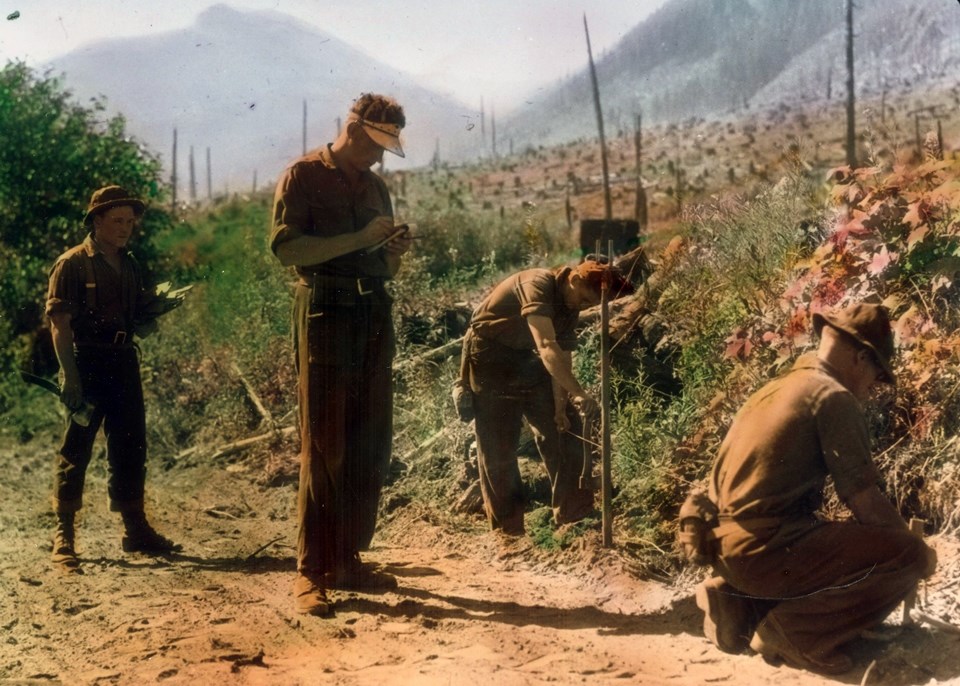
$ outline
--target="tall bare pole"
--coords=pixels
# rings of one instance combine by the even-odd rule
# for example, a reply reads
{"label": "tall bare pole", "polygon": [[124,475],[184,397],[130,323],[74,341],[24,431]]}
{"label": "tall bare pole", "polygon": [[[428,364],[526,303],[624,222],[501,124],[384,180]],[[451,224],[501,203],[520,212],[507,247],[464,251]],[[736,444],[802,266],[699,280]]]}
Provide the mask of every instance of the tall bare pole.
{"label": "tall bare pole", "polygon": [[598,81],[592,51],[586,15],[584,13],[583,18],[589,61],[590,72],[596,113],[601,151],[602,172],[604,189],[605,217],[606,222],[610,222],[612,218],[612,206],[609,179],[608,163],[605,139]]}
{"label": "tall bare pole", "polygon": [[197,200],[197,185],[195,169],[194,148],[191,144],[189,151],[189,180],[190,200],[192,204],[196,204]]}
{"label": "tall bare pole", "polygon": [[[612,524],[612,490],[610,404],[610,380],[609,322],[610,272],[605,270],[601,283],[600,322],[601,354],[601,401],[600,405],[601,417],[601,478],[602,516],[602,543],[605,548],[613,547]],[[613,240],[608,240],[607,254],[612,260],[613,248]]]}
{"label": "tall bare pole", "polygon": [[846,156],[847,164],[852,168],[857,167],[856,150],[855,105],[854,52],[854,34],[853,25],[854,7],[853,0],[846,0],[846,54],[847,76],[847,94],[846,117],[847,128],[846,133]]}
{"label": "tall bare pole", "polygon": [[496,124],[495,123],[495,109],[492,103],[491,105],[491,112],[490,116],[491,126],[491,135],[492,141],[491,145],[492,155],[495,160],[497,157]]}
{"label": "tall bare pole", "polygon": [[635,218],[641,233],[645,232],[648,224],[648,203],[642,177],[642,118],[640,114],[636,114],[635,145],[636,173],[635,212]]}
{"label": "tall bare pole", "polygon": [[208,200],[212,201],[213,197],[212,184],[211,148],[207,146],[206,151],[206,168],[207,192]]}
{"label": "tall bare pole", "polygon": [[484,101],[481,95],[480,102],[480,112],[481,134],[481,142],[482,148],[486,148],[486,118],[484,106]]}
{"label": "tall bare pole", "polygon": [[173,133],[171,183],[171,207],[173,212],[176,213],[177,203],[177,186],[178,182],[177,173],[177,129],[174,128]]}

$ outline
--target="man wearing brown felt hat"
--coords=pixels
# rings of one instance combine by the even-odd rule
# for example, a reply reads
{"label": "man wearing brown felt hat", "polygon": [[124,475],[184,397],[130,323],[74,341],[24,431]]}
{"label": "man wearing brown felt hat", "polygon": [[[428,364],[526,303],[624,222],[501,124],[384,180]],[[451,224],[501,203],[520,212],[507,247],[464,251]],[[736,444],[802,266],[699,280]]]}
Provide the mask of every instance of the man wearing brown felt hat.
{"label": "man wearing brown felt hat", "polygon": [[51,271],[45,309],[62,375],[61,401],[72,411],[87,401],[94,407],[86,424],[71,415],[55,465],[52,504],[57,517],[52,559],[63,571],[80,572],[75,546],[75,515],[82,507],[85,473],[91,459],[94,440],[102,425],[106,441],[106,456],[109,467],[108,489],[111,510],[121,513],[125,531],[121,544],[124,551],[157,554],[176,552],[182,547],[154,531],[143,512],[146,465],[146,423],[138,355],[133,335],[144,335],[143,323],[157,296],[146,284],[146,275],[127,247],[144,211],[145,203],[118,185],[108,185],[93,192],[83,222],[90,232],[84,241],[59,257]]}
{"label": "man wearing brown felt hat", "polygon": [[[878,486],[880,475],[870,455],[870,437],[862,405],[877,383],[894,384],[894,343],[887,311],[880,305],[860,303],[813,315],[811,324],[821,339],[817,351],[800,356],[789,372],[756,391],[738,412],[720,448],[710,477],[709,495],[719,511],[714,576],[697,588],[697,605],[705,611],[704,632],[721,650],[738,653],[748,646],[768,660],[831,675],[850,670],[853,661],[839,648],[881,622],[923,578],[933,573],[937,556],[909,527]],[[828,476],[854,519],[830,522],[817,516]]]}

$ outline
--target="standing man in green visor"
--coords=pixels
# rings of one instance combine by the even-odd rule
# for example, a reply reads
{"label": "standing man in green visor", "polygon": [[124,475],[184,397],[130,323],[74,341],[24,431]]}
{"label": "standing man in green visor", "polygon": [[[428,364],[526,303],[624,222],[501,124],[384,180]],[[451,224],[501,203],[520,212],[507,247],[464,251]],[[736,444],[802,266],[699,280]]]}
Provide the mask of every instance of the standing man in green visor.
{"label": "standing man in green visor", "polygon": [[402,107],[390,97],[367,93],[356,100],[337,139],[293,162],[284,172],[276,188],[270,246],[282,265],[294,267],[298,278],[294,302],[293,328],[298,384],[301,447],[298,501],[298,538],[297,573],[293,591],[296,611],[303,614],[328,615],[333,607],[328,592],[333,589],[380,589],[396,587],[395,578],[360,559],[360,551],[368,548],[374,534],[380,494],[386,476],[392,449],[392,362],[395,351],[390,299],[384,283],[395,275],[412,242],[404,228],[395,227],[391,200],[385,182],[369,169],[381,161],[385,150],[403,157],[400,133],[406,122]]}

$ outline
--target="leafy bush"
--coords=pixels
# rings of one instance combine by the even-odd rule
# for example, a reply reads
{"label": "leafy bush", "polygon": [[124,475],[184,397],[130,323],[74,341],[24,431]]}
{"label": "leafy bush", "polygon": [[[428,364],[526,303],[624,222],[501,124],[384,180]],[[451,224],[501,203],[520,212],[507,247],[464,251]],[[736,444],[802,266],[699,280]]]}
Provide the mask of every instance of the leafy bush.
{"label": "leafy bush", "polygon": [[[62,88],[60,80],[46,75],[39,76],[22,63],[12,61],[0,71],[0,131],[7,133],[0,149],[0,368],[7,370],[32,363],[33,339],[40,326],[48,272],[55,258],[67,248],[80,242],[85,233],[81,223],[91,192],[99,187],[113,183],[125,186],[130,191],[155,205],[163,199],[159,161],[126,134],[122,116],[104,120],[104,102],[96,100],[86,107],[72,102],[70,93]],[[23,389],[19,379],[5,375],[0,381],[0,412],[7,426],[13,425],[20,434],[28,435],[37,429],[38,415],[17,408]],[[134,250],[149,269],[159,267],[151,238],[171,221],[164,211],[153,206],[143,219],[142,234]]]}

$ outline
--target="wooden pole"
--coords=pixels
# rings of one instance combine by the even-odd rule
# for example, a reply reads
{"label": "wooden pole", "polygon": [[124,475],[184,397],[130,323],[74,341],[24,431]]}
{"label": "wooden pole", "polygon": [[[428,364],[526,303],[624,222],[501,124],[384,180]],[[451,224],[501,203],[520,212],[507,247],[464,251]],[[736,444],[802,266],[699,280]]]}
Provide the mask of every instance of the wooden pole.
{"label": "wooden pole", "polygon": [[189,149],[189,187],[191,204],[195,205],[197,201],[197,185],[195,169],[194,146],[191,145]]}
{"label": "wooden pole", "polygon": [[854,53],[854,36],[853,23],[854,11],[853,0],[846,0],[846,55],[847,77],[846,134],[846,154],[847,164],[852,168],[856,168],[857,164],[856,150],[855,105]]}
{"label": "wooden pole", "polygon": [[[612,525],[612,486],[611,463],[610,391],[610,351],[608,331],[609,327],[609,310],[610,274],[607,270],[603,276],[601,290],[601,321],[600,325],[601,347],[601,448],[602,504],[602,532],[603,546],[609,548],[613,546]],[[609,240],[607,253],[612,265],[613,242]]]}
{"label": "wooden pole", "polygon": [[605,214],[605,220],[609,223],[612,219],[612,206],[609,181],[608,163],[599,88],[595,65],[593,58],[586,15],[584,13],[583,18],[588,54],[591,79],[601,150],[602,173],[604,190]]}
{"label": "wooden pole", "polygon": [[206,149],[206,168],[207,190],[208,201],[213,201],[212,180],[211,151],[209,146]]}
{"label": "wooden pole", "polygon": [[[908,594],[903,602],[902,617],[902,624],[905,625],[913,624],[915,620],[911,613],[916,602],[917,594],[919,583]],[[925,520],[917,518],[911,518],[909,524],[910,531],[918,536],[922,537]]]}
{"label": "wooden pole", "polygon": [[171,181],[171,204],[172,212],[176,214],[177,204],[177,186],[178,182],[177,173],[177,129],[174,127],[173,134]]}
{"label": "wooden pole", "polygon": [[303,101],[302,124],[302,154],[306,156],[307,148],[307,103],[305,98]]}
{"label": "wooden pole", "polygon": [[645,234],[648,223],[648,215],[647,198],[643,184],[642,173],[642,118],[640,114],[636,114],[635,145],[636,173],[635,214],[635,219],[638,224],[640,234]]}

